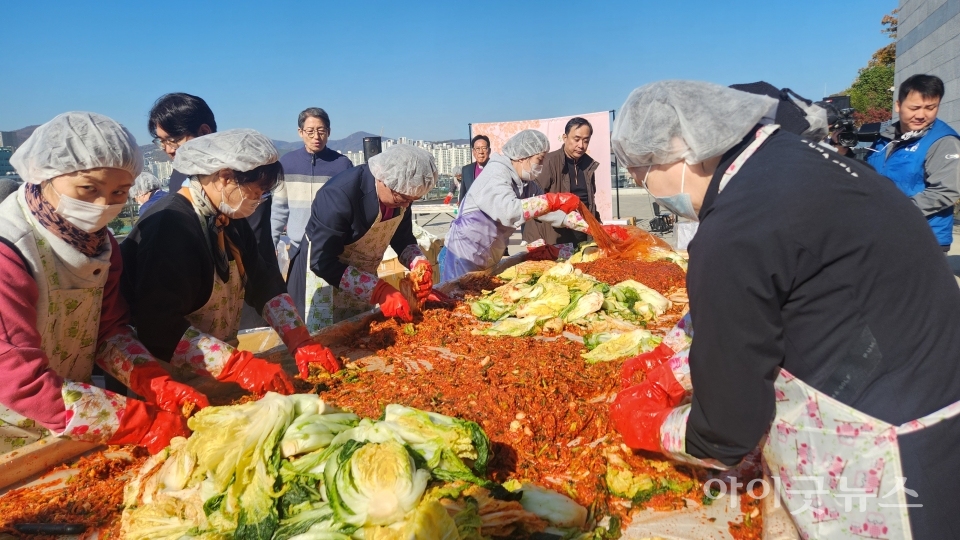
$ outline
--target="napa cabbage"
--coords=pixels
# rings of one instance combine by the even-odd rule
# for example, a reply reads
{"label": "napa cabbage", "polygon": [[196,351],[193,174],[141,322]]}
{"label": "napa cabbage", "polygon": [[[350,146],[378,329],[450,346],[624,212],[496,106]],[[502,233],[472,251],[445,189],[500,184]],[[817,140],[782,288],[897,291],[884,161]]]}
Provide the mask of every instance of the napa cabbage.
{"label": "napa cabbage", "polygon": [[634,356],[640,353],[652,350],[661,342],[661,338],[652,335],[649,331],[638,329],[631,332],[623,333],[597,345],[594,349],[581,355],[589,364],[604,361],[609,361],[625,357]]}

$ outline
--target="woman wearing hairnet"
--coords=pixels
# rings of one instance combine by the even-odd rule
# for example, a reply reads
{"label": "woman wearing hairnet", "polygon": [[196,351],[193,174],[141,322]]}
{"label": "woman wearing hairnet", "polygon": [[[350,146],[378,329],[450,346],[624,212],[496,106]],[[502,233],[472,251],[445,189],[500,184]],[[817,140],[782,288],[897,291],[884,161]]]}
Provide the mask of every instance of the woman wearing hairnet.
{"label": "woman wearing hairnet", "polygon": [[[487,165],[461,204],[458,216],[452,223],[447,235],[441,265],[441,281],[453,280],[469,272],[491,268],[502,258],[510,237],[519,225],[534,218],[556,227],[564,227],[583,232],[587,230],[586,223],[578,212],[580,197],[569,193],[544,193],[534,180],[542,169],[541,164],[550,144],[544,134],[536,130],[522,130],[503,144],[502,155],[492,154]],[[542,246],[541,253],[554,248],[546,257],[555,259],[560,252],[552,246]]]}
{"label": "woman wearing hairnet", "polygon": [[251,129],[236,129],[207,135],[185,142],[177,151],[173,167],[188,176],[188,182],[175,194],[163,198],[142,215],[121,248],[125,268],[121,288],[129,304],[139,337],[153,354],[173,364],[215,377],[219,381],[235,382],[250,392],[294,393],[292,382],[279,366],[235,348],[243,302],[253,307],[276,330],[296,360],[301,376],[308,376],[310,363],[318,363],[329,372],[337,371],[341,365],[328,349],[313,341],[287,294],[276,259],[265,260],[246,218],[284,177],[276,149],[267,137]]}
{"label": "woman wearing hairnet", "polygon": [[[677,460],[721,468],[733,467],[759,444],[768,469],[779,477],[778,492],[804,538],[954,538],[960,536],[954,479],[960,476],[960,462],[954,457],[960,436],[960,291],[921,212],[891,184],[862,163],[846,160],[815,142],[766,124],[776,100],[703,82],[663,81],[638,88],[627,99],[613,129],[613,148],[635,178],[665,207],[701,224],[690,246],[688,285],[693,332],[686,322],[666,341],[677,354],[658,367],[652,361],[642,383],[622,389],[611,407],[611,419],[630,447],[661,452]],[[818,493],[811,509],[810,492]],[[692,388],[692,401],[682,404]]]}
{"label": "woman wearing hairnet", "polygon": [[129,197],[133,199],[140,205],[139,210],[140,214],[144,213],[147,209],[168,193],[162,189],[161,181],[154,175],[148,171],[144,171],[138,176],[129,192]]}
{"label": "woman wearing hairnet", "polygon": [[411,308],[403,295],[386,281],[378,279],[377,270],[388,245],[397,252],[401,263],[423,279],[417,283],[417,297],[426,299],[432,292],[432,271],[428,261],[419,248],[412,231],[412,214],[408,210],[409,205],[426,194],[435,185],[438,174],[432,155],[425,150],[409,145],[395,145],[370,158],[367,164],[349,169],[333,177],[315,196],[303,239],[291,262],[288,289],[311,329],[323,327],[363,312],[378,304],[384,315],[412,321]]}
{"label": "woman wearing hairnet", "polygon": [[[127,308],[118,290],[122,265],[119,248],[105,226],[122,210],[134,178],[140,173],[144,161],[134,138],[122,125],[104,116],[86,112],[68,112],[40,126],[12,156],[11,163],[26,183],[0,204],[0,369],[6,378],[0,386],[0,452],[6,452],[50,434],[97,443],[142,445],[154,453],[164,448],[172,437],[190,434],[180,411],[183,405],[207,406],[207,398],[189,387],[172,381],[165,371],[136,338],[129,327]],[[90,384],[94,363],[148,400],[149,404],[104,390]]]}

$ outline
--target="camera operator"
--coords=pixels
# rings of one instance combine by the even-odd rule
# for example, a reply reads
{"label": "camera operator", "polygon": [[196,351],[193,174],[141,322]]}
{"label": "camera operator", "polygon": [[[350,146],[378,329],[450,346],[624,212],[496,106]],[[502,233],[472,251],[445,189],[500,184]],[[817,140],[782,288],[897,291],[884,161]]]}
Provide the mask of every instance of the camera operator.
{"label": "camera operator", "polygon": [[908,78],[900,86],[895,108],[900,118],[882,131],[879,138],[872,146],[866,161],[879,173],[891,179],[902,192],[910,197],[926,218],[944,252],[949,251],[952,239],[954,205],[960,198],[960,135],[944,122],[936,118],[940,102],[944,94],[943,80],[935,76],[919,74]]}

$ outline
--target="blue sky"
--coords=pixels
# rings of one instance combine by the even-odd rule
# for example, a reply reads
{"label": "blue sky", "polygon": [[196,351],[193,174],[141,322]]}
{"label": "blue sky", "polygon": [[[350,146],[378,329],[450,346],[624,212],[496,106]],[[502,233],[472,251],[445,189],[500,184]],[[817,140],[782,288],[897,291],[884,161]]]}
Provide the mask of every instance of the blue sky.
{"label": "blue sky", "polygon": [[896,0],[805,1],[554,1],[393,2],[199,1],[36,1],[4,2],[2,9],[4,54],[0,66],[0,131],[41,123],[66,110],[88,110],[106,114],[127,125],[143,145],[150,140],[145,126],[150,105],[164,92],[182,91],[202,96],[214,110],[220,129],[253,127],[278,140],[296,140],[296,116],[306,106],[321,106],[331,114],[333,139],[361,130],[428,140],[466,137],[468,123],[550,117],[619,108],[632,88],[663,78],[691,78],[727,84],[766,80],[814,99],[845,89],[874,51],[889,41],[880,31],[880,18],[898,5]]}

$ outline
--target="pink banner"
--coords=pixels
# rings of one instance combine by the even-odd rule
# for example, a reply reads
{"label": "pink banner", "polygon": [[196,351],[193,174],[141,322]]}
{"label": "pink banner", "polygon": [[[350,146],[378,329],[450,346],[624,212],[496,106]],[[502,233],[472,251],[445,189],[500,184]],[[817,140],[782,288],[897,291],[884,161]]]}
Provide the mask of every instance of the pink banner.
{"label": "pink banner", "polygon": [[596,189],[595,201],[602,220],[612,220],[612,208],[609,111],[544,119],[486,123],[475,123],[471,125],[471,137],[482,134],[490,138],[492,151],[499,153],[505,141],[515,134],[525,129],[535,129],[544,133],[550,142],[550,151],[558,150],[562,147],[564,130],[567,122],[577,116],[584,118],[590,122],[594,131],[588,149],[587,154],[600,164],[595,173]]}

